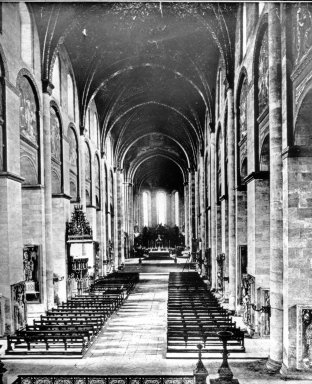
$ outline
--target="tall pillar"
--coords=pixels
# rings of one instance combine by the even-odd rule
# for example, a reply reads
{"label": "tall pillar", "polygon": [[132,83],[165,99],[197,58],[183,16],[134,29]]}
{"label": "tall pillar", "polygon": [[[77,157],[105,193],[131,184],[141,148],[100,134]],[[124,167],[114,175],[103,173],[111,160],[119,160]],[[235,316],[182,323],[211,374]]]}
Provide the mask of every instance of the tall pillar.
{"label": "tall pillar", "polygon": [[173,190],[170,195],[170,200],[171,208],[170,212],[171,220],[171,224],[173,227],[176,223],[175,218],[176,209],[175,204],[175,193]]}
{"label": "tall pillar", "polygon": [[[195,201],[195,174],[194,170],[189,170],[189,181],[188,185],[189,189],[189,244],[192,248],[192,241],[196,236],[196,222]],[[192,251],[194,251],[193,248]]]}
{"label": "tall pillar", "polygon": [[216,265],[217,249],[217,227],[216,229],[217,221],[217,213],[216,190],[216,136],[215,132],[211,132],[210,144],[211,158],[211,170],[210,174],[211,176],[210,180],[211,196],[211,219],[210,223],[211,231],[211,289],[216,288],[217,279],[216,275],[217,271]]}
{"label": "tall pillar", "polygon": [[46,282],[47,304],[48,309],[52,308],[54,304],[53,272],[53,263],[52,240],[52,184],[51,161],[51,141],[50,118],[50,98],[53,87],[53,85],[47,81],[48,82],[43,82],[43,123],[44,167],[44,178],[45,218],[45,238],[46,260]]}
{"label": "tall pillar", "polygon": [[228,141],[227,139],[228,168],[227,172],[228,180],[228,220],[229,252],[229,310],[234,311],[236,308],[236,250],[235,223],[236,220],[235,215],[236,210],[235,207],[235,140],[234,115],[233,90],[229,88],[227,92],[228,108],[228,122],[227,133]]}
{"label": "tall pillar", "polygon": [[[106,235],[107,233],[107,225],[106,216],[107,218],[106,207],[108,203],[107,201],[106,203],[106,185],[107,181],[104,177],[105,173],[104,159],[105,158],[101,157],[100,164],[100,171],[102,176],[101,179],[100,191],[101,195],[101,226],[100,230],[101,236],[100,234],[101,248],[100,258],[101,272],[101,276],[105,276],[107,273],[107,246],[108,240]],[[105,183],[104,182],[105,179]]]}
{"label": "tall pillar", "polygon": [[114,203],[114,212],[112,213],[114,218],[114,228],[112,229],[114,236],[114,269],[118,271],[118,267],[119,263],[118,264],[119,256],[118,258],[119,253],[119,249],[118,230],[118,202],[117,189],[118,191],[117,182],[118,184],[117,172],[115,169],[113,173],[113,178],[114,182],[113,183],[113,188],[112,192],[113,196],[112,196]]}
{"label": "tall pillar", "polygon": [[194,202],[195,220],[195,227],[194,238],[198,238],[199,236],[199,173],[197,169],[194,174],[194,183],[195,195]]}
{"label": "tall pillar", "polygon": [[205,187],[204,166],[204,160],[203,155],[200,156],[199,173],[199,216],[199,237],[201,238],[202,256],[204,256],[205,248]]}
{"label": "tall pillar", "polygon": [[115,261],[115,267],[118,268],[124,261],[124,235],[123,231],[124,227],[123,219],[124,221],[123,212],[123,193],[122,189],[123,185],[123,177],[122,170],[116,169],[114,173],[114,177],[115,181],[114,184],[116,187],[114,192],[115,210],[115,248],[116,252]]}
{"label": "tall pillar", "polygon": [[85,173],[85,168],[86,170],[85,163],[85,151],[86,146],[84,134],[84,128],[82,127],[81,126],[80,131],[81,135],[80,136],[79,150],[80,158],[80,201],[83,208],[83,211],[86,212],[86,192]]}
{"label": "tall pillar", "polygon": [[281,367],[283,355],[283,251],[283,244],[282,240],[283,230],[282,219],[283,221],[282,198],[282,138],[282,103],[281,94],[282,88],[281,55],[280,5],[277,3],[268,3],[268,45],[269,67],[269,115],[270,137],[270,302],[271,308],[270,331],[270,353],[267,368],[276,372]]}
{"label": "tall pillar", "polygon": [[185,213],[184,218],[184,224],[185,242],[185,246],[189,246],[189,197],[188,182],[185,182],[184,185],[184,209]]}
{"label": "tall pillar", "polygon": [[130,181],[129,183],[128,185],[128,189],[129,213],[129,241],[130,251],[131,251],[134,245],[134,208],[133,189],[133,185]]}
{"label": "tall pillar", "polygon": [[[0,254],[0,291],[2,295],[1,302],[1,332],[10,333],[14,331],[14,325],[12,322],[14,308],[11,304],[11,285],[24,279],[23,266],[23,245],[22,202],[22,193],[21,186],[24,179],[20,177],[20,145],[16,143],[16,138],[20,136],[19,115],[19,108],[20,104],[19,91],[10,84],[9,86],[6,79],[5,85],[2,89],[5,94],[7,107],[1,116],[3,118],[7,128],[6,133],[6,159],[4,159],[4,171],[0,170],[0,241],[1,245]],[[2,303],[5,304],[3,309]]]}
{"label": "tall pillar", "polygon": [[[124,230],[127,234],[128,238],[128,241],[124,248],[126,253],[125,255],[124,253],[124,258],[126,258],[129,256],[130,240],[131,217],[132,213],[130,199],[130,187],[132,186],[129,180],[130,179],[124,179],[123,187],[124,185],[123,191],[124,197],[123,212]],[[133,229],[132,232],[133,234]]]}

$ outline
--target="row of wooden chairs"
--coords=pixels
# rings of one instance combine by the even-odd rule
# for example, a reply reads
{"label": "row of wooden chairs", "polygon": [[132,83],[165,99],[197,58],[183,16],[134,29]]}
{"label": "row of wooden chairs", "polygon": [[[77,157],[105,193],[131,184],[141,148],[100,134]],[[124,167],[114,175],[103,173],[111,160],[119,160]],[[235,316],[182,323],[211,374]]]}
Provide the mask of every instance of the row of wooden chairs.
{"label": "row of wooden chairs", "polygon": [[196,347],[198,343],[202,343],[204,348],[204,352],[216,353],[222,351],[222,345],[217,333],[223,330],[227,330],[231,331],[233,335],[228,344],[230,352],[241,352],[245,351],[244,342],[244,333],[236,325],[227,311],[221,307],[217,300],[206,286],[200,277],[197,272],[172,272],[169,277],[168,290],[167,321],[167,352],[180,353],[196,352]]}
{"label": "row of wooden chairs", "polygon": [[78,295],[62,303],[48,311],[38,319],[34,320],[32,325],[28,325],[24,328],[17,330],[14,335],[9,335],[7,339],[7,347],[6,354],[11,355],[31,354],[34,355],[83,355],[94,340],[107,320],[122,304],[134,287],[138,279],[138,274],[132,274],[116,273],[96,281],[94,285],[89,292]]}

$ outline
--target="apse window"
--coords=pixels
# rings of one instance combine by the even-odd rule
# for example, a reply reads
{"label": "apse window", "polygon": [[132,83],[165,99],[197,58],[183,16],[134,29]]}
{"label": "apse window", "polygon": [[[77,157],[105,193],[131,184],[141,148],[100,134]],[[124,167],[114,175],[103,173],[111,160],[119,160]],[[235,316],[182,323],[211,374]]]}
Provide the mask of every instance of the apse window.
{"label": "apse window", "polygon": [[148,196],[147,192],[143,192],[143,225],[144,227],[148,227],[149,223],[148,220]]}
{"label": "apse window", "polygon": [[158,225],[159,224],[166,224],[166,194],[163,192],[158,192],[156,198],[157,216]]}
{"label": "apse window", "polygon": [[180,192],[176,191],[174,196],[175,202],[175,225],[178,226],[179,226],[179,193]]}

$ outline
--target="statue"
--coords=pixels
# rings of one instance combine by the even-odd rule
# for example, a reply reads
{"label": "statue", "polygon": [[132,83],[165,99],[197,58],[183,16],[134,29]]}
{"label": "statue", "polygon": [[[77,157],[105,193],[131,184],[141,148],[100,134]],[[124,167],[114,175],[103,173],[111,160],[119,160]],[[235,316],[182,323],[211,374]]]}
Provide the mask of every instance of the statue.
{"label": "statue", "polygon": [[155,242],[158,249],[160,249],[162,247],[163,243],[163,241],[160,234],[158,234],[158,236]]}
{"label": "statue", "polygon": [[249,294],[247,293],[243,298],[243,305],[244,309],[243,316],[243,322],[247,325],[249,325],[251,323],[250,308],[250,304],[251,302]]}
{"label": "statue", "polygon": [[307,326],[305,334],[307,349],[307,355],[309,362],[309,366],[312,367],[312,322]]}
{"label": "statue", "polygon": [[306,347],[306,351],[304,359],[303,359],[305,364],[307,368],[312,368],[312,310],[308,309],[304,309],[302,314],[303,328],[303,339]]}
{"label": "statue", "polygon": [[27,251],[24,251],[24,259],[23,261],[24,267],[25,281],[33,281],[34,262],[31,256],[29,256]]}

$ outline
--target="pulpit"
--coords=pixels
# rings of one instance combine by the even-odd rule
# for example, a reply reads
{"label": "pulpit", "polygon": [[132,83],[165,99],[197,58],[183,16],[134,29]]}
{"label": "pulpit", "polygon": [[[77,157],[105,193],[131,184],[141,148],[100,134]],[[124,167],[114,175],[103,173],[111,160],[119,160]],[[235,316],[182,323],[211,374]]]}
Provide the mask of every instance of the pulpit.
{"label": "pulpit", "polygon": [[93,240],[93,235],[91,227],[85,216],[81,205],[76,205],[74,209],[71,220],[67,225],[68,272],[67,283],[67,296],[71,297],[76,294],[80,294],[88,289],[90,284],[98,273],[99,266],[98,259],[98,243]]}

